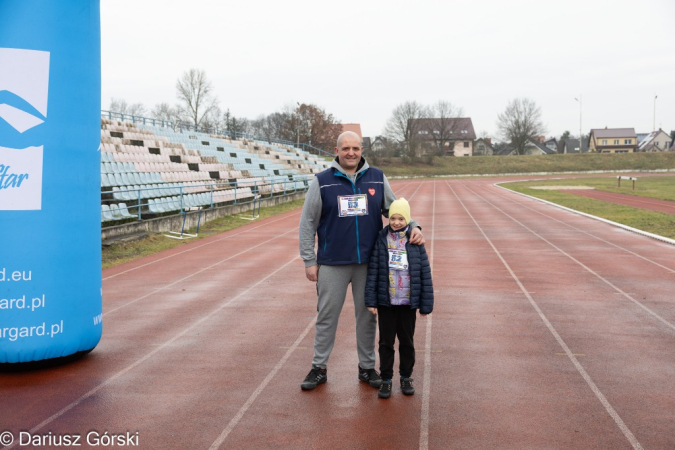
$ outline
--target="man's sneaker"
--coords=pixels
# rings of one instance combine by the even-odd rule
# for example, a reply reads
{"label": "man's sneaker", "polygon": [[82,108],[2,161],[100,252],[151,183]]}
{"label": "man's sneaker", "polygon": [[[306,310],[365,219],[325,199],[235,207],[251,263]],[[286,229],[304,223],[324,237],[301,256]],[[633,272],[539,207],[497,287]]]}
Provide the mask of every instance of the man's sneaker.
{"label": "man's sneaker", "polygon": [[379,388],[382,382],[382,379],[375,369],[364,369],[359,366],[359,374],[358,376],[359,380],[364,381],[369,383],[371,387]]}
{"label": "man's sneaker", "polygon": [[412,383],[414,379],[407,377],[401,377],[400,381],[402,393],[406,395],[413,395],[415,392],[415,390]]}
{"label": "man's sneaker", "polygon": [[325,383],[327,380],[327,369],[323,369],[315,366],[314,365],[300,386],[302,390],[313,390],[319,384]]}
{"label": "man's sneaker", "polygon": [[390,380],[381,380],[381,384],[379,388],[378,395],[379,399],[380,398],[386,399],[390,397],[392,388],[392,381]]}

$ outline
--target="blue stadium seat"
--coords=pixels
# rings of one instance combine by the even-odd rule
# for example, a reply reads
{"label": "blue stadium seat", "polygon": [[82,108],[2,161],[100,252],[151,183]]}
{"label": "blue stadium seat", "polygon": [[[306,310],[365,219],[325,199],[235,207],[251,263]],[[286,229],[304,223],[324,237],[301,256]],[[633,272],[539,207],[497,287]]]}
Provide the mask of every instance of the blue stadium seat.
{"label": "blue stadium seat", "polygon": [[102,222],[115,220],[110,210],[110,206],[106,204],[102,204],[101,207],[101,213],[102,219],[101,217]]}
{"label": "blue stadium seat", "polygon": [[130,218],[137,219],[138,217],[137,215],[131,214],[126,204],[127,203],[119,203],[118,206],[119,211],[123,218]]}

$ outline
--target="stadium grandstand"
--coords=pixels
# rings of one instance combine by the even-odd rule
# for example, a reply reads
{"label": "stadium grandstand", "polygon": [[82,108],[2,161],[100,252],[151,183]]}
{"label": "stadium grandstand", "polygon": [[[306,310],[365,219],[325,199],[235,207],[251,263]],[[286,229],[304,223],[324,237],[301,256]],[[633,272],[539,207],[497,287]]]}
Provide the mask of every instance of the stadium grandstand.
{"label": "stadium grandstand", "polygon": [[168,122],[101,111],[101,221],[104,228],[142,220],[179,214],[193,210],[213,208],[249,202],[255,205],[255,200],[266,197],[283,196],[305,190],[314,175],[328,167],[328,163],[317,155],[288,143],[273,143],[246,136],[231,137],[224,133],[210,133],[175,127]]}

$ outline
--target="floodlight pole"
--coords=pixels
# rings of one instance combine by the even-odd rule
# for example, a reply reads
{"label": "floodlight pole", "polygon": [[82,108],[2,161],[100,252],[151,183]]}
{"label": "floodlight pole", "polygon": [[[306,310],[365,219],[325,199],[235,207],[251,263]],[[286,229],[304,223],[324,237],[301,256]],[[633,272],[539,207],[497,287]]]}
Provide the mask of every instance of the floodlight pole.
{"label": "floodlight pole", "polygon": [[579,138],[580,144],[579,151],[580,155],[582,153],[583,145],[583,139],[582,128],[583,130],[582,123],[582,95],[580,94],[578,100],[576,97],[575,100],[579,102],[580,112],[580,134]]}
{"label": "floodlight pole", "polygon": [[656,106],[656,102],[657,96],[655,93],[654,100],[654,105],[653,122],[653,131],[656,131],[655,124]]}

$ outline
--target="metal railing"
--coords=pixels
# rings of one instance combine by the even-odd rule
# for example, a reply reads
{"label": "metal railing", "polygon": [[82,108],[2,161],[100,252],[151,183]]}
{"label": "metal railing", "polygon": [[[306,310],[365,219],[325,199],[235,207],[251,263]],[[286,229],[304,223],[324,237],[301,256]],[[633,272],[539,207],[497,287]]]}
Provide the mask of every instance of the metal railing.
{"label": "metal railing", "polygon": [[[253,202],[255,207],[255,202],[265,198],[282,197],[294,194],[299,191],[306,192],[308,188],[307,180],[281,180],[277,181],[265,182],[254,181],[250,183],[235,182],[195,185],[136,187],[124,189],[101,190],[102,198],[110,194],[118,203],[102,203],[102,223],[126,220],[129,219],[142,220],[144,215],[156,216],[174,212],[180,215],[188,210],[207,209]],[[109,214],[104,213],[104,205],[115,205],[115,209],[110,208]],[[136,202],[129,205],[123,202]],[[302,182],[302,188],[297,187]]]}
{"label": "metal railing", "polygon": [[335,155],[322,149],[315,147],[310,144],[281,139],[261,137],[245,133],[230,133],[227,129],[209,128],[202,128],[189,123],[180,121],[176,122],[165,120],[101,110],[101,117],[110,120],[118,120],[122,122],[129,122],[135,124],[140,124],[173,129],[171,130],[182,132],[188,131],[200,132],[212,135],[221,136],[237,139],[245,139],[285,145],[301,149],[307,153],[331,157]]}

